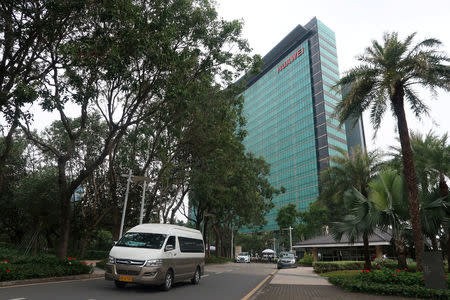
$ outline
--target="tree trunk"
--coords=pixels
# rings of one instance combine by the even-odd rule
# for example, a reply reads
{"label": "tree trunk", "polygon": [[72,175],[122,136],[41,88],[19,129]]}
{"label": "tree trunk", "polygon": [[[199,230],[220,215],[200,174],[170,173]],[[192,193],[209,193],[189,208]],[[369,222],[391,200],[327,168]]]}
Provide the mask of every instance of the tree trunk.
{"label": "tree trunk", "polygon": [[35,238],[33,242],[33,246],[32,255],[35,256],[37,255],[38,249],[38,244],[40,233],[43,223],[43,221],[41,221],[40,220],[38,229],[37,229]]}
{"label": "tree trunk", "polygon": [[447,229],[447,258],[448,268],[448,272],[450,272],[450,229]]}
{"label": "tree trunk", "polygon": [[204,220],[203,225],[203,239],[205,242],[207,235],[207,230],[208,220],[207,216]]}
{"label": "tree trunk", "polygon": [[88,229],[86,234],[82,242],[81,247],[80,259],[84,259],[85,252],[86,248],[91,236],[93,230],[92,229]]}
{"label": "tree trunk", "polygon": [[71,216],[70,209],[70,199],[71,195],[69,194],[68,189],[67,181],[65,173],[66,160],[63,158],[58,158],[58,170],[59,174],[58,179],[59,190],[59,194],[61,209],[60,224],[61,234],[58,246],[57,253],[57,257],[62,258],[66,257],[69,239],[70,229],[70,220]]}
{"label": "tree trunk", "polygon": [[211,243],[210,245],[211,241],[211,233],[209,232],[208,236],[207,234],[208,242],[208,258],[211,257],[211,251],[210,247]]}
{"label": "tree trunk", "polygon": [[217,257],[221,257],[222,256],[221,249],[220,237],[220,233],[216,225],[213,226],[213,227],[215,231],[215,235],[216,239],[215,238],[216,255]]}
{"label": "tree trunk", "polygon": [[7,159],[10,155],[13,144],[13,135],[18,125],[19,110],[20,109],[16,107],[16,111],[14,115],[14,119],[8,133],[4,139],[4,147],[3,151],[0,156],[0,195],[2,195],[2,191],[4,179],[4,169]]}
{"label": "tree trunk", "polygon": [[400,140],[402,150],[403,172],[405,177],[406,185],[408,191],[409,209],[413,233],[414,244],[415,248],[415,253],[418,271],[422,271],[422,254],[424,250],[423,236],[420,217],[418,195],[418,190],[416,174],[414,165],[413,156],[405,113],[404,108],[404,91],[400,82],[396,86],[395,92],[391,100],[397,120]]}
{"label": "tree trunk", "polygon": [[114,169],[115,154],[113,150],[109,154],[109,171],[108,169],[109,177],[109,191],[111,199],[112,211],[112,225],[111,232],[113,237],[113,241],[118,241],[120,232],[120,224],[121,220],[120,213],[118,206],[117,187],[117,181]]}
{"label": "tree trunk", "polygon": [[120,233],[120,213],[118,209],[115,204],[113,204],[114,206],[112,210],[112,231],[111,229],[112,236],[114,241],[118,241]]}
{"label": "tree trunk", "polygon": [[[440,175],[439,188],[441,197],[445,197],[448,196],[449,192],[449,189],[447,184],[446,183],[444,174],[441,173]],[[447,228],[447,256],[448,268],[448,272],[450,272],[450,228]],[[449,217],[450,215],[450,213],[447,209],[447,217]],[[446,199],[444,200],[449,201],[450,199]]]}
{"label": "tree trunk", "polygon": [[365,260],[364,269],[369,270],[371,270],[372,266],[371,265],[370,254],[369,245],[369,241],[368,234],[364,232],[363,236],[364,252],[364,256]]}
{"label": "tree trunk", "polygon": [[406,247],[403,241],[404,240],[396,239],[394,240],[397,255],[398,263],[398,267],[401,271],[402,270],[405,268],[407,268],[406,255]]}

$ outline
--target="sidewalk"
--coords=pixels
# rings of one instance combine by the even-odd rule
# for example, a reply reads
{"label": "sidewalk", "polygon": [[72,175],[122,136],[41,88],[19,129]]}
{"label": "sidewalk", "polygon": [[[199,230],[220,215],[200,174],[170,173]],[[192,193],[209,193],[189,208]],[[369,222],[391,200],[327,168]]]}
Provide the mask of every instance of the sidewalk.
{"label": "sidewalk", "polygon": [[266,300],[281,299],[285,300],[312,299],[332,299],[367,300],[371,299],[386,300],[396,300],[407,299],[405,298],[390,296],[381,296],[366,294],[349,292],[330,284],[326,278],[321,277],[314,273],[312,267],[299,267],[294,269],[281,269],[275,274],[269,284],[265,285],[261,290],[256,293],[253,299],[262,300]]}

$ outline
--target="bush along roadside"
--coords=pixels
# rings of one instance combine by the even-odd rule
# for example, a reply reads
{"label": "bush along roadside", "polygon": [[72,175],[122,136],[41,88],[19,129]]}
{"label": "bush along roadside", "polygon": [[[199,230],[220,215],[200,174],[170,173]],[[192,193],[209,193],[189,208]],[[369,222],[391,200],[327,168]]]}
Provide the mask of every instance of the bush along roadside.
{"label": "bush along roadside", "polygon": [[318,273],[322,273],[335,271],[346,270],[361,270],[364,266],[364,262],[362,261],[339,261],[335,262],[314,262],[313,265],[314,271]]}
{"label": "bush along roadside", "polygon": [[[450,299],[450,290],[438,290],[425,288],[422,273],[417,273],[407,272],[407,269],[403,270],[392,270],[388,268],[376,271],[362,270],[358,276],[331,276],[328,278],[329,282],[350,291],[382,295],[391,295],[407,297],[422,298],[445,299]],[[447,286],[449,286],[449,282],[447,280]]]}
{"label": "bush along roadside", "polygon": [[205,257],[205,264],[221,264],[229,262],[233,262],[234,260],[232,258],[220,257],[210,256],[212,257],[208,257],[210,258]]}
{"label": "bush along roadside", "polygon": [[0,281],[4,281],[19,280],[37,278],[64,276],[84,274],[88,274],[92,272],[93,268],[83,262],[78,261],[75,257],[69,257],[65,259],[61,259],[48,255],[41,255],[43,256],[26,257],[28,256],[11,257],[8,259],[4,259],[0,261]]}
{"label": "bush along roadside", "polygon": [[314,261],[314,257],[313,254],[305,253],[302,259],[300,259],[297,263],[300,265],[307,266],[311,267],[312,266]]}
{"label": "bush along roadside", "polygon": [[99,262],[97,262],[95,266],[101,269],[105,270],[106,266],[107,261],[108,263],[108,258],[104,258]]}

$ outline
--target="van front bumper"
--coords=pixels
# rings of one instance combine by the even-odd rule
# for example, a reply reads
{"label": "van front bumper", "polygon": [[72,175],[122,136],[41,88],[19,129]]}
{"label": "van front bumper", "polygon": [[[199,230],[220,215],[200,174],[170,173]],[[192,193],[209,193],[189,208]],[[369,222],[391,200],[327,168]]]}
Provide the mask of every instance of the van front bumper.
{"label": "van front bumper", "polygon": [[146,267],[140,266],[120,265],[107,263],[105,269],[105,279],[108,280],[120,281],[124,282],[133,283],[153,285],[160,285],[164,283],[165,276],[165,272],[164,268],[160,267]]}

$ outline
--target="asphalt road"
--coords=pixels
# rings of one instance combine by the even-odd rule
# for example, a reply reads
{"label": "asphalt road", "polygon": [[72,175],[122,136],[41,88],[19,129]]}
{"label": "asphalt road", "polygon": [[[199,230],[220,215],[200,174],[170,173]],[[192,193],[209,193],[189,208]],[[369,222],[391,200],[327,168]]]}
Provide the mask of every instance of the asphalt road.
{"label": "asphalt road", "polygon": [[91,300],[138,299],[181,299],[185,300],[194,299],[240,299],[246,295],[252,290],[269,274],[276,269],[276,265],[270,264],[251,264],[239,264],[209,265],[205,267],[205,273],[201,280],[199,285],[193,285],[189,283],[178,283],[168,292],[161,291],[156,287],[130,285],[123,289],[117,289],[112,281],[107,281],[103,279],[93,279],[80,281],[60,282],[0,288],[0,300],[47,300],[53,299],[72,300]]}

